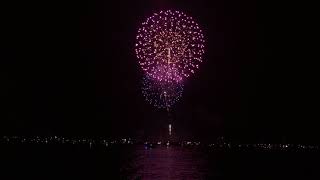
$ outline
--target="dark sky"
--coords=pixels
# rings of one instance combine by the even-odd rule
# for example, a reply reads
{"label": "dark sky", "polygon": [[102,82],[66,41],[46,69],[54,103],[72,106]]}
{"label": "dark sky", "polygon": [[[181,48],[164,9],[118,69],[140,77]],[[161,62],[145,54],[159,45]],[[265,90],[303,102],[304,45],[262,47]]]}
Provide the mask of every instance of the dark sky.
{"label": "dark sky", "polygon": [[153,12],[164,9],[175,9],[180,10],[195,18],[203,28],[207,41],[204,62],[197,73],[186,82],[183,97],[173,110],[174,126],[178,136],[205,139],[214,139],[218,136],[223,135],[233,140],[254,141],[280,141],[284,139],[295,142],[316,141],[317,131],[316,118],[309,114],[315,110],[308,100],[313,98],[303,67],[306,63],[300,55],[305,58],[306,34],[298,9],[292,10],[289,5],[284,6],[270,1],[247,1],[225,0],[207,1],[203,0],[191,1],[123,1],[76,1],[72,3],[60,2],[26,2],[22,4],[8,3],[3,5],[1,26],[4,31],[1,36],[1,98],[2,110],[0,130],[2,134],[53,135],[53,134],[113,137],[137,135],[142,136],[157,135],[166,123],[166,114],[145,102],[140,90],[140,82],[143,75],[135,58],[133,45],[138,27]]}

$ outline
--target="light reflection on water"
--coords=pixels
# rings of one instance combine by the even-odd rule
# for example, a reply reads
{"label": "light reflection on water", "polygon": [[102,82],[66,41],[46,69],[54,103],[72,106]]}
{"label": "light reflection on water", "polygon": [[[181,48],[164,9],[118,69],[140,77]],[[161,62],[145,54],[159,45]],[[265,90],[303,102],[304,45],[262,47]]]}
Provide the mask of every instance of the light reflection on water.
{"label": "light reflection on water", "polygon": [[172,147],[168,148],[161,146],[151,149],[144,149],[144,146],[128,146],[100,147],[90,148],[86,146],[48,145],[38,145],[12,144],[10,145],[1,146],[0,161],[2,179],[48,179],[49,176],[52,179],[84,179],[88,180],[101,179],[120,180],[161,179],[172,180],[179,179],[210,179],[218,180],[223,179],[282,179],[320,179],[319,174],[319,166],[314,166],[320,162],[320,157],[319,153],[277,152],[237,152],[237,150],[229,151],[216,151],[206,148]]}
{"label": "light reflection on water", "polygon": [[136,169],[135,177],[132,179],[144,179],[148,180],[155,179],[164,179],[168,180],[173,179],[204,179],[206,172],[207,174],[206,163],[206,159],[203,154],[199,151],[195,151],[191,149],[184,148],[178,147],[159,147],[151,149],[146,149],[143,147],[138,147],[135,151],[136,158],[134,161],[134,165]]}

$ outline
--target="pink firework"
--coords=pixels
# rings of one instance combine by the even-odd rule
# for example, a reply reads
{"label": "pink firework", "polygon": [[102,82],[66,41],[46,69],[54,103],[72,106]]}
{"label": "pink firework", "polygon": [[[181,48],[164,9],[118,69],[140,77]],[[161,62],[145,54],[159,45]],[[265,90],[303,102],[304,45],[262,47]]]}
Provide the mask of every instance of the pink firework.
{"label": "pink firework", "polygon": [[168,10],[166,11],[160,11],[159,13],[155,13],[145,21],[139,29],[136,38],[136,55],[143,70],[151,77],[160,81],[171,82],[181,82],[186,77],[188,77],[196,71],[199,67],[199,65],[202,61],[202,57],[204,53],[204,36],[198,24],[193,19],[182,12]]}

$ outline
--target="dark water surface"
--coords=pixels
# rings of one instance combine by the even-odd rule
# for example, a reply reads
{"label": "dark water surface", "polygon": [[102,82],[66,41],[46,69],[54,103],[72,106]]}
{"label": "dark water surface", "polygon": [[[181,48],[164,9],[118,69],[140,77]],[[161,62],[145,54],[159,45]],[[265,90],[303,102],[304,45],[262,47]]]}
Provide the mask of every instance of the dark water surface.
{"label": "dark water surface", "polygon": [[140,167],[137,170],[136,174],[144,179],[204,179],[207,174],[209,170],[207,166],[207,159],[205,155],[199,151],[190,149],[175,147],[160,147],[152,149],[144,149],[140,147],[135,150],[136,157],[135,166]]}
{"label": "dark water surface", "polygon": [[291,179],[295,178],[306,179],[320,179],[320,157],[318,153],[286,152],[231,152],[215,151],[208,149],[201,148],[163,147],[158,147],[151,149],[147,149],[143,146],[94,147],[90,149],[88,146],[62,145],[7,145],[1,145],[1,154],[0,158],[1,166],[1,179],[99,179],[206,179]]}

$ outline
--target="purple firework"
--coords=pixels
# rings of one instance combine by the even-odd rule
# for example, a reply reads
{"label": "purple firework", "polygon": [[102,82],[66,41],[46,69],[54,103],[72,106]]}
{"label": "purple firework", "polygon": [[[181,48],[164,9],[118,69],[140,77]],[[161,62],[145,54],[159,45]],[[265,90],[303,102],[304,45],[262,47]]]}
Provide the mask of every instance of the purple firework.
{"label": "purple firework", "polygon": [[148,102],[156,107],[169,110],[177,101],[181,98],[183,90],[183,86],[181,83],[173,82],[165,82],[163,81],[161,82],[149,76],[144,76],[143,80],[142,81],[142,93],[145,98]]}
{"label": "purple firework", "polygon": [[135,47],[136,55],[143,70],[151,77],[160,81],[171,82],[179,82],[183,81],[184,77],[189,77],[199,66],[202,61],[202,57],[204,53],[204,36],[198,24],[193,19],[182,12],[169,10],[165,11],[160,11],[159,13],[155,13],[145,21],[139,29],[136,38],[136,43]]}

